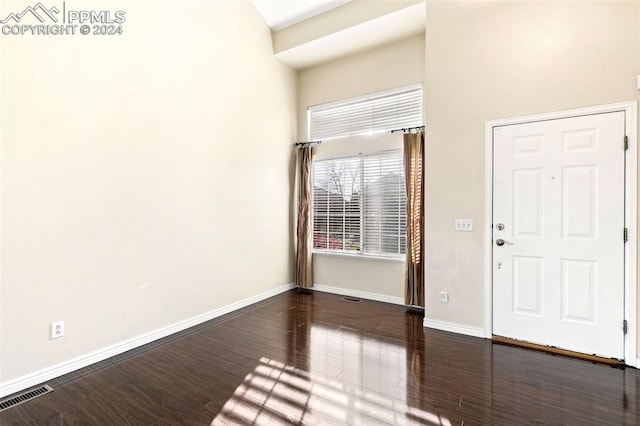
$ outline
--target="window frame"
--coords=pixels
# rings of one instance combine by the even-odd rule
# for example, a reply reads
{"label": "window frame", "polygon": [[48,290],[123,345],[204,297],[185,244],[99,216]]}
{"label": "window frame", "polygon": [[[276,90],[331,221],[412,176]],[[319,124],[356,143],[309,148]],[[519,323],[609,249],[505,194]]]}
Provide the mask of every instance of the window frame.
{"label": "window frame", "polygon": [[[404,234],[398,232],[397,238],[404,238],[404,252],[397,253],[385,252],[368,252],[364,250],[365,238],[364,224],[366,219],[365,198],[360,198],[361,205],[359,217],[360,221],[360,250],[353,251],[342,249],[318,248],[315,245],[315,236],[316,232],[315,223],[316,219],[315,208],[316,199],[315,198],[316,181],[315,170],[315,163],[354,159],[360,159],[364,163],[366,157],[384,156],[394,154],[399,155],[401,164],[399,171],[401,175],[402,179],[400,202],[404,201],[406,207],[406,192],[404,182],[404,176],[403,153],[402,149],[392,149],[372,152],[337,156],[314,161],[314,165],[312,171],[313,194],[311,214],[311,228],[313,241],[312,245],[312,253],[314,254],[347,258],[374,260],[381,260],[401,263],[406,261],[406,221],[404,224]],[[329,219],[331,215],[328,212],[325,216],[327,219],[327,239],[329,236]],[[363,182],[366,174],[364,168],[360,173],[359,179]],[[398,215],[398,220],[401,221],[401,215]]]}
{"label": "window frame", "polygon": [[[419,93],[420,101],[416,106],[419,108],[421,118],[424,113],[423,107],[424,91],[422,83],[416,83],[387,90],[370,93],[366,95],[339,100],[310,106],[307,107],[307,140],[312,140],[312,113],[320,111],[325,111],[334,108],[348,107],[350,105],[364,104],[368,101],[388,97],[392,97],[395,95],[401,96],[410,92]],[[316,139],[327,140],[338,138],[344,138],[358,135],[379,133],[389,131],[395,128],[409,127],[422,125],[422,118],[418,122],[412,123],[397,122],[389,128],[383,127],[373,130],[366,130],[359,132],[348,132],[338,135],[320,136]]]}

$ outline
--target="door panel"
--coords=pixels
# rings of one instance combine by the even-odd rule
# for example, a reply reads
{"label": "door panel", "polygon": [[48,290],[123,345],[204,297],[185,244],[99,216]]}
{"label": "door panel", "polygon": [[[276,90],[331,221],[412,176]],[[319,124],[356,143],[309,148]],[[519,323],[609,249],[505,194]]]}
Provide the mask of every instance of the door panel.
{"label": "door panel", "polygon": [[529,169],[525,170],[514,170],[514,181],[513,212],[514,222],[514,236],[518,236],[543,237],[543,201],[541,198],[543,195],[544,169]]}
{"label": "door panel", "polygon": [[565,320],[570,320],[582,322],[590,324],[596,324],[595,311],[597,299],[597,263],[592,261],[562,260],[562,318]]}
{"label": "door panel", "polygon": [[574,166],[562,168],[562,221],[563,239],[574,238],[596,240],[597,210],[596,210],[598,194],[597,185],[597,166],[593,165],[587,166]]}
{"label": "door panel", "polygon": [[[623,359],[624,277],[624,112],[611,113],[536,122],[494,128],[493,307],[493,334],[539,344],[608,357]],[[498,239],[506,240],[502,246],[495,245]],[[502,231],[496,227],[498,223],[505,225]]]}
{"label": "door panel", "polygon": [[513,288],[514,300],[513,307],[515,312],[522,314],[541,316],[543,312],[543,259],[533,257],[513,256]]}

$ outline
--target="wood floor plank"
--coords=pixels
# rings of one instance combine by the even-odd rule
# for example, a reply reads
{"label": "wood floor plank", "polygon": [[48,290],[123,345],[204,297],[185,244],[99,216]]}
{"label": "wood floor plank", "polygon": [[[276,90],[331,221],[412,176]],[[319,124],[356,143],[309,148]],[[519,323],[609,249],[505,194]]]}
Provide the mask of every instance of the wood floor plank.
{"label": "wood floor plank", "polygon": [[619,368],[526,349],[495,344],[491,341],[423,328],[423,315],[406,312],[405,307],[365,300],[360,303],[349,302],[336,295],[294,290],[122,355],[50,381],[54,392],[0,413],[0,425],[260,425],[265,424],[350,425],[509,425],[550,424],[585,425],[637,425],[640,421],[640,375],[635,368]]}

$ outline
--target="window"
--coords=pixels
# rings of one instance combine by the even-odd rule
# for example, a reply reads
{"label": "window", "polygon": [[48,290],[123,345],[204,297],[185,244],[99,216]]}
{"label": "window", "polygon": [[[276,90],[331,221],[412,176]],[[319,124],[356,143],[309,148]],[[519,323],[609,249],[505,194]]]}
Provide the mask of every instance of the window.
{"label": "window", "polygon": [[422,125],[422,88],[419,84],[389,91],[372,94],[362,97],[311,107],[308,110],[309,134],[310,140],[322,139],[402,128]]}
{"label": "window", "polygon": [[[314,236],[313,247],[315,251],[328,251],[340,253],[400,258],[406,251],[406,199],[402,151],[387,151],[368,155],[360,155],[327,160],[315,160],[313,168],[313,228]],[[327,139],[422,125],[422,85],[413,85],[356,98],[310,107],[308,111],[309,140]],[[331,142],[348,144],[349,140]]]}
{"label": "window", "polygon": [[314,194],[313,211],[314,249],[347,253],[391,257],[399,257],[406,252],[406,200],[402,151],[392,151],[373,155],[362,155],[314,162],[313,173]]}

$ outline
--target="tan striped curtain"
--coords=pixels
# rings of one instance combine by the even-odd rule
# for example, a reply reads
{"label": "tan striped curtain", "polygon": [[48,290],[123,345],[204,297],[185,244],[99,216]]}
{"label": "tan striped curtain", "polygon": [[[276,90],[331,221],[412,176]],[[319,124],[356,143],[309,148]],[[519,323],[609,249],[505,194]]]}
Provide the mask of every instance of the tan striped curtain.
{"label": "tan striped curtain", "polygon": [[309,288],[313,286],[312,263],[312,247],[311,212],[311,206],[313,190],[312,177],[312,166],[313,148],[310,146],[303,146],[298,149],[299,184],[297,229],[296,273],[296,283],[299,288]]}
{"label": "tan striped curtain", "polygon": [[417,133],[404,133],[404,159],[405,179],[407,198],[407,233],[406,256],[405,293],[405,305],[416,306],[424,307],[424,251],[422,245],[424,238],[424,219],[423,215],[424,197],[424,131],[418,131]]}

